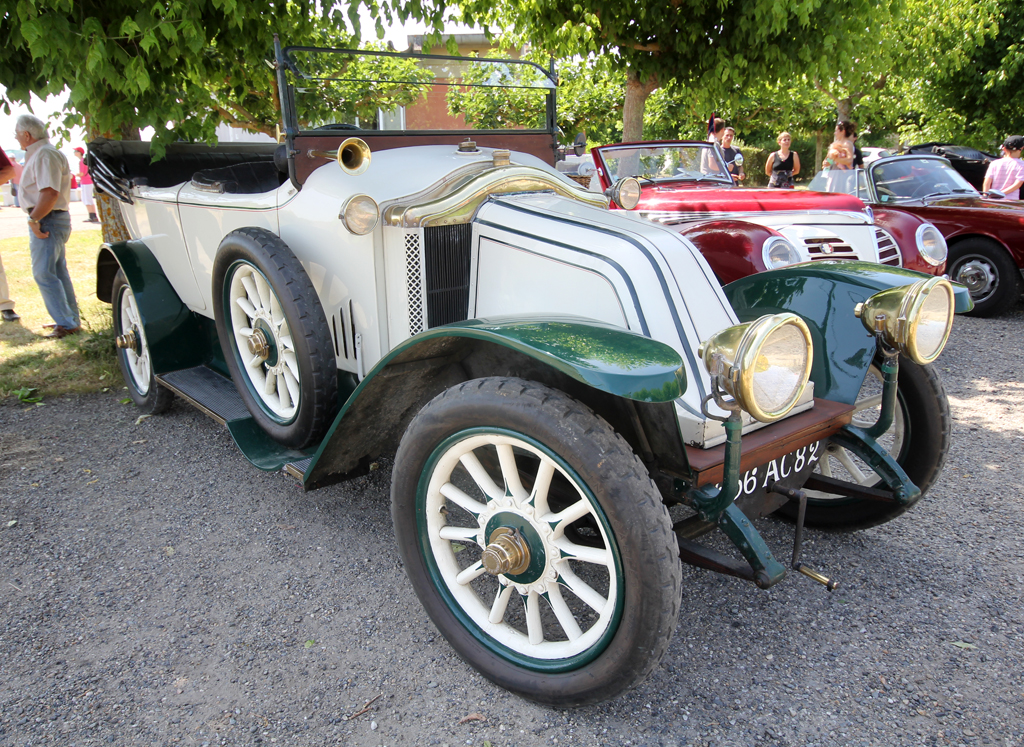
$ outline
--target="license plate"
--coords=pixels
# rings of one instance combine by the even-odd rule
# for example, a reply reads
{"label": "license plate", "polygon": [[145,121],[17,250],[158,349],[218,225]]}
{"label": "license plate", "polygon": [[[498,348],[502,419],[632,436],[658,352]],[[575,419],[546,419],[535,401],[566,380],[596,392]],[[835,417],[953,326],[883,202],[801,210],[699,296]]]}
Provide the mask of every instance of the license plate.
{"label": "license plate", "polygon": [[753,497],[763,495],[767,492],[768,487],[777,482],[781,485],[790,488],[797,488],[802,486],[807,477],[824,453],[824,441],[818,441],[790,452],[769,462],[750,469],[741,474],[737,500],[748,500]]}

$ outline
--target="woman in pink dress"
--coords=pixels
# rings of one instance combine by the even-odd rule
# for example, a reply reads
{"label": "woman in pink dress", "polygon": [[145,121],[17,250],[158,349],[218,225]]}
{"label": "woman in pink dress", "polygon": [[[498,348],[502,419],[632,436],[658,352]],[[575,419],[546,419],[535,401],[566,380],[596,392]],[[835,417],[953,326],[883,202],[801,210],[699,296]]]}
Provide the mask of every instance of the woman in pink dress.
{"label": "woman in pink dress", "polygon": [[95,202],[93,191],[93,181],[89,173],[87,164],[85,160],[85,150],[81,147],[77,147],[73,150],[80,161],[79,172],[79,179],[81,194],[81,199],[88,211],[89,215],[87,222],[96,223],[100,222],[96,213]]}

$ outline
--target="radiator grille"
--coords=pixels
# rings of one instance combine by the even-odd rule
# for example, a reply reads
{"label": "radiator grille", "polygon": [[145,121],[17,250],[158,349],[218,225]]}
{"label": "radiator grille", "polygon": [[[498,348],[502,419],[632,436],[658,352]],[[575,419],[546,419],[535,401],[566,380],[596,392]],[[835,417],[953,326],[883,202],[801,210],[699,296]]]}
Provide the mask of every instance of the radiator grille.
{"label": "radiator grille", "polygon": [[405,237],[405,253],[408,294],[409,331],[411,336],[423,331],[424,327],[423,318],[424,314],[423,287],[422,278],[423,274],[420,237],[418,233],[407,233]]}
{"label": "radiator grille", "polygon": [[885,230],[877,227],[875,232],[878,249],[879,263],[898,267],[902,266],[902,258],[901,253],[897,244],[891,235]]}
{"label": "radiator grille", "polygon": [[855,260],[859,258],[855,250],[846,242],[838,238],[816,238],[804,240],[806,248],[812,260],[838,259],[847,260]]}
{"label": "radiator grille", "polygon": [[472,230],[472,224],[428,227],[424,230],[426,291],[427,299],[427,325],[432,328],[438,326],[464,320],[468,315]]}

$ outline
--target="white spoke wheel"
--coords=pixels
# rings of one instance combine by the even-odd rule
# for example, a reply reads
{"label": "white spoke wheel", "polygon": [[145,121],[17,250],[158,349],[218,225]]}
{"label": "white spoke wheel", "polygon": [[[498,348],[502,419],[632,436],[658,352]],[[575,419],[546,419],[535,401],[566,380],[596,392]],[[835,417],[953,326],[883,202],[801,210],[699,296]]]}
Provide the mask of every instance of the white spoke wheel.
{"label": "white spoke wheel", "polygon": [[327,322],[315,292],[299,261],[280,238],[263,229],[236,230],[223,239],[214,265],[213,282],[221,297],[214,307],[218,334],[232,378],[256,423],[275,440],[288,447],[303,448],[318,443],[338,409],[336,360]]}
{"label": "white spoke wheel", "polygon": [[968,315],[983,317],[998,315],[1010,309],[1020,297],[1023,284],[1016,262],[1005,248],[987,239],[971,238],[957,243],[950,247],[948,263],[949,274],[952,280],[965,284],[975,305]]}
{"label": "white spoke wheel", "polygon": [[150,350],[136,299],[123,273],[119,270],[113,282],[111,295],[115,337],[122,339],[123,346],[117,348],[117,360],[130,396],[137,406],[147,414],[155,414],[168,410],[173,400],[173,392],[159,384],[155,378]]}
{"label": "white spoke wheel", "polygon": [[400,550],[415,590],[437,627],[464,659],[491,680],[530,699],[564,706],[604,700],[638,683],[652,670],[666,649],[678,615],[681,575],[678,548],[662,498],[627,443],[603,420],[561,392],[519,379],[493,378],[466,382],[436,397],[411,421],[396,456],[392,487],[392,512]]}
{"label": "white spoke wheel", "polygon": [[[951,422],[946,394],[939,378],[932,366],[920,366],[901,356],[897,384],[897,401],[893,424],[877,441],[893,457],[924,495],[941,473],[950,442]],[[808,526],[845,530],[862,529],[889,521],[907,511],[913,504],[901,506],[897,504],[812,491],[808,491],[806,522]],[[863,486],[884,488],[879,477],[866,463],[847,450],[829,443],[815,471],[829,477]],[[876,361],[870,368],[856,400],[853,425],[866,428],[877,422],[880,411],[882,373]],[[797,518],[798,502],[791,501],[779,510],[780,514],[791,519]]]}

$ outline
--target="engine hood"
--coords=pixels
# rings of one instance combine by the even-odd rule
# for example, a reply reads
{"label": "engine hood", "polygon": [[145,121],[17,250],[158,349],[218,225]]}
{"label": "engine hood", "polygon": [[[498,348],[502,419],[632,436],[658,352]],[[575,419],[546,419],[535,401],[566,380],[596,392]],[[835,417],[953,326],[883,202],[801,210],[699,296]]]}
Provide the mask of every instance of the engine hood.
{"label": "engine hood", "polygon": [[670,183],[643,187],[639,210],[646,211],[676,211],[688,213],[703,213],[774,212],[778,211],[795,212],[825,211],[864,212],[865,206],[861,200],[851,195],[839,193],[825,193],[800,190],[724,188],[697,188],[678,186]]}

